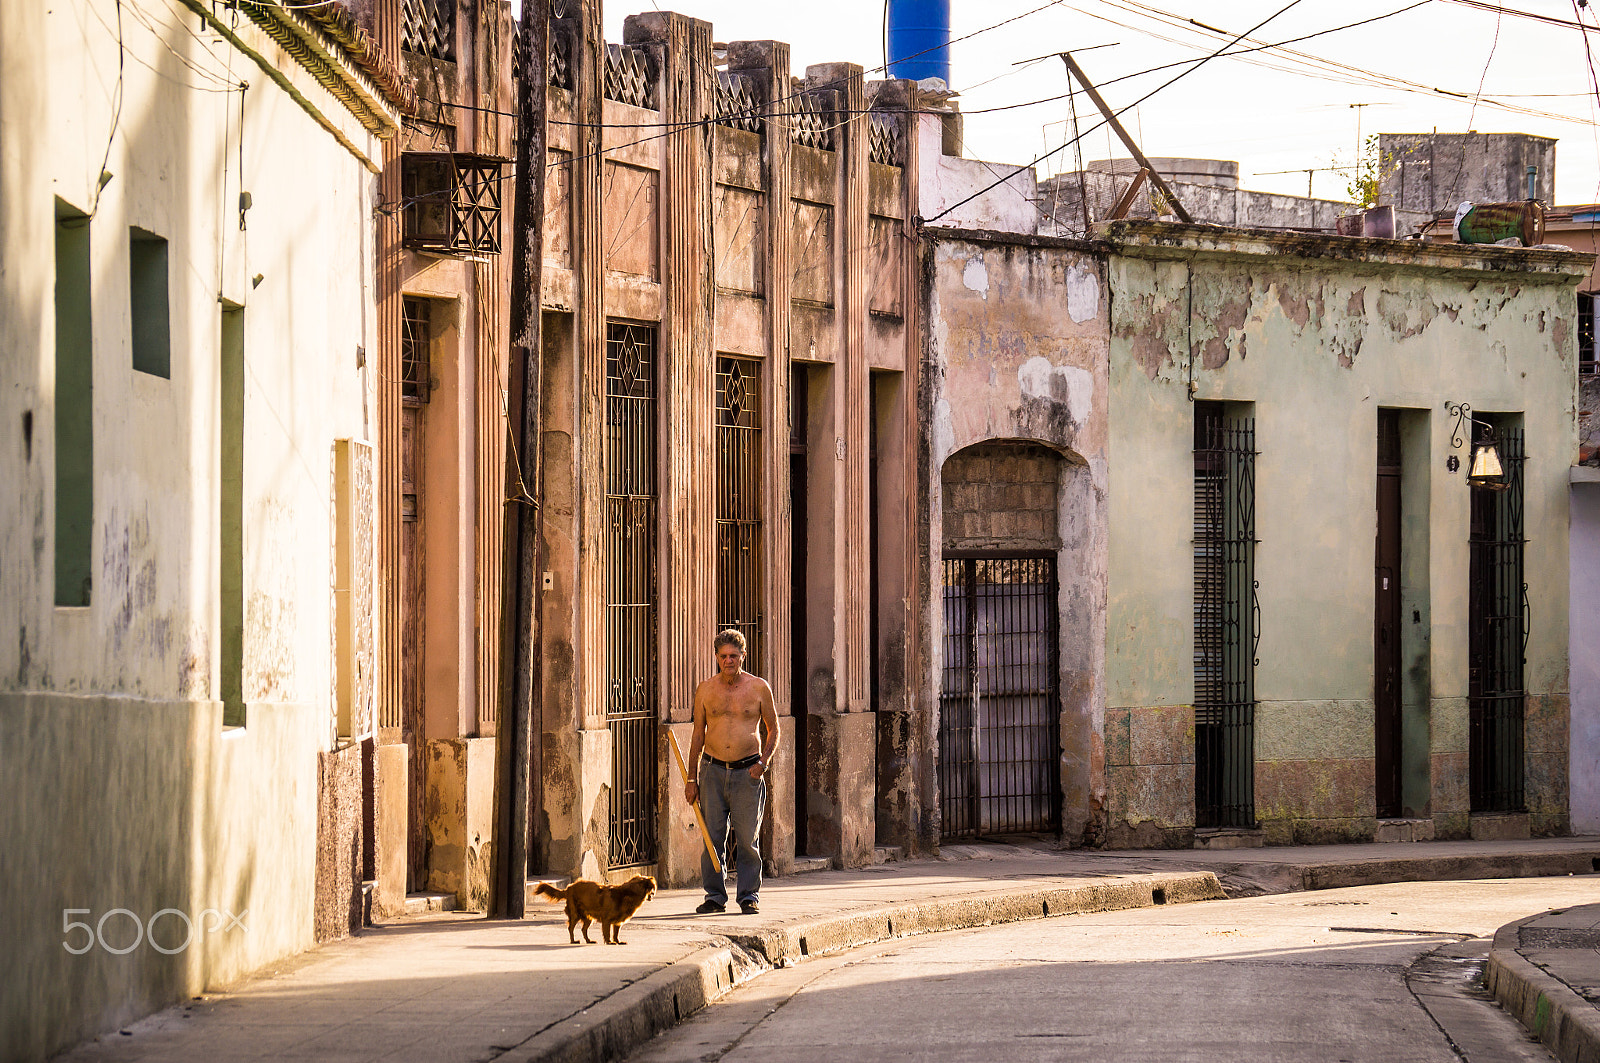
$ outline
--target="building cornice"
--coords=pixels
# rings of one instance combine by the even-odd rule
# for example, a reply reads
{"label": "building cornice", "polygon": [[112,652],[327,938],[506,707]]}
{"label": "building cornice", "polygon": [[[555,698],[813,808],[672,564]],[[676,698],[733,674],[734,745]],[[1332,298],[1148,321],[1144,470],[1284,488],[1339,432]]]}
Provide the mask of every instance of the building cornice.
{"label": "building cornice", "polygon": [[[352,60],[350,46],[339,44],[327,31],[277,0],[238,0],[237,7],[319,84],[336,98],[367,132],[381,139],[393,138],[399,132],[399,113],[372,75]],[[327,115],[300,91],[275,63],[245,40],[228,20],[218,17],[208,0],[182,0],[183,4],[198,15],[212,28],[255,62],[274,81],[351,152],[371,163]],[[393,87],[397,92],[404,84],[397,80]]]}
{"label": "building cornice", "polygon": [[1403,268],[1474,274],[1521,274],[1531,280],[1546,278],[1552,283],[1565,283],[1588,274],[1597,256],[1584,252],[1411,240],[1385,239],[1134,220],[1103,223],[1095,227],[1095,236],[1109,245],[1114,253],[1128,257],[1174,259],[1212,258],[1245,260],[1272,257],[1304,261],[1348,263],[1375,268]]}

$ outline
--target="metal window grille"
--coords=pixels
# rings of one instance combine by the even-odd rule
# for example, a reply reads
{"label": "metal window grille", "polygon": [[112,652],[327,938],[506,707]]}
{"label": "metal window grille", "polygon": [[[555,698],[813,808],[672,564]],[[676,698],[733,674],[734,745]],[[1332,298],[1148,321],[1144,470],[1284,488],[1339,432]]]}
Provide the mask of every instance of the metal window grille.
{"label": "metal window grille", "polygon": [[1524,711],[1528,597],[1524,574],[1524,437],[1520,430],[1498,432],[1499,449],[1507,487],[1502,490],[1472,488],[1469,546],[1469,798],[1472,812],[1520,811],[1524,809]]}
{"label": "metal window grille", "polygon": [[441,60],[455,61],[455,0],[401,0],[401,43],[404,50]]}
{"label": "metal window grille", "polygon": [[1578,306],[1578,371],[1581,377],[1596,375],[1597,367],[1595,336],[1595,306],[1596,292],[1581,292],[1577,294]]}
{"label": "metal window grille", "polygon": [[657,431],[655,334],[648,326],[611,322],[607,328],[607,376],[605,469],[608,525],[607,556],[607,718],[612,740],[612,775],[609,858],[611,866],[631,866],[655,862],[657,845],[657,699],[656,694],[657,568]]}
{"label": "metal window grille", "polygon": [[1253,786],[1254,672],[1259,634],[1259,612],[1254,575],[1254,419],[1224,417],[1220,403],[1198,403],[1196,411],[1194,466],[1194,658],[1197,827],[1255,827]]}
{"label": "metal window grille", "polygon": [[716,70],[716,102],[717,124],[759,133],[761,129],[760,105],[755,87],[750,78],[723,70]]}
{"label": "metal window grille", "polygon": [[502,166],[509,160],[496,156],[443,152],[406,152],[402,157],[403,239],[408,247],[449,254],[499,254],[501,250],[500,227],[503,198]]}
{"label": "metal window grille", "polygon": [[641,48],[607,43],[603,83],[603,94],[605,98],[642,108],[655,109],[655,79],[647,53]]}
{"label": "metal window grille", "polygon": [[900,133],[900,115],[881,112],[871,112],[869,116],[868,136],[869,146],[869,160],[891,166],[902,166],[902,139]]}
{"label": "metal window grille", "polygon": [[402,299],[401,370],[401,392],[403,398],[423,402],[428,400],[430,388],[430,364],[429,353],[431,333],[431,303],[425,299],[407,297]]}
{"label": "metal window grille", "polygon": [[718,551],[718,629],[738,629],[747,639],[746,668],[759,675],[764,671],[762,570],[763,552],[760,362],[721,356],[717,363],[716,420],[718,466],[716,526]]}
{"label": "metal window grille", "polygon": [[790,109],[789,124],[791,140],[800,144],[825,150],[833,150],[833,132],[828,117],[824,112],[822,101],[818,95],[797,90],[788,101]]}
{"label": "metal window grille", "polygon": [[1060,830],[1059,732],[1060,693],[1056,570],[1053,556],[946,558],[943,563],[944,651],[939,733],[939,774],[942,833],[945,838]]}

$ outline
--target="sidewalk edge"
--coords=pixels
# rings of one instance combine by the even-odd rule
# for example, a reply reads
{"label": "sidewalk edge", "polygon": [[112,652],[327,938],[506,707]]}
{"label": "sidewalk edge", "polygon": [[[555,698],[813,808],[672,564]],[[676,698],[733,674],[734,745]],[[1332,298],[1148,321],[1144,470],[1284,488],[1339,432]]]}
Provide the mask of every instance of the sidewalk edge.
{"label": "sidewalk edge", "polygon": [[1544,913],[1502,926],[1496,933],[1484,977],[1486,988],[1529,1032],[1547,1046],[1561,1063],[1592,1063],[1600,1058],[1600,1011],[1570,988],[1529,961],[1517,951],[1520,928]]}
{"label": "sidewalk edge", "polygon": [[708,946],[646,976],[570,1018],[545,1029],[514,1050],[515,1058],[533,1063],[609,1063],[774,967],[794,965],[810,956],[843,951],[895,938],[1073,914],[1082,914],[1227,898],[1216,877],[1211,871],[1148,874],[1072,886],[1022,888],[936,902],[885,905],[831,918],[794,920],[750,933],[727,935],[727,944]]}

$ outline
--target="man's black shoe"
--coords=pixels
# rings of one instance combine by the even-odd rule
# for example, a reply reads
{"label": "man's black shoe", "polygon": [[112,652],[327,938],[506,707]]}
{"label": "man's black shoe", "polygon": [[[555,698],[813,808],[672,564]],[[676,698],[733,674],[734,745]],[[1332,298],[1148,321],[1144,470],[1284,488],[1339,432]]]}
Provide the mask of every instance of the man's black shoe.
{"label": "man's black shoe", "polygon": [[698,914],[716,914],[725,912],[725,906],[706,899],[694,910]]}
{"label": "man's black shoe", "polygon": [[757,902],[753,901],[740,902],[741,913],[745,915],[759,914],[759,906]]}

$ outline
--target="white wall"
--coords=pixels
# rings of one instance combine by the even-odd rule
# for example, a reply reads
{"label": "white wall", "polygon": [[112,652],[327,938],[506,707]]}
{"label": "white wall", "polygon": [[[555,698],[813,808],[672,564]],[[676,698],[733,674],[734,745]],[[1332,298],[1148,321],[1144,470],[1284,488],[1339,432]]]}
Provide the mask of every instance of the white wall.
{"label": "white wall", "polygon": [[[0,819],[8,902],[0,910],[9,974],[0,981],[0,1058],[35,1058],[312,944],[318,754],[332,734],[332,445],[338,437],[370,438],[375,382],[356,366],[357,346],[372,346],[373,160],[380,146],[333,97],[244,17],[235,24],[246,45],[283,67],[304,104],[177,0],[120,6],[111,0],[0,4],[0,412],[0,483],[7,485],[0,528],[0,774],[11,786]],[[54,606],[55,424],[54,204],[57,197],[90,214],[94,493],[90,605]],[[245,331],[243,539],[246,727],[223,731],[220,698],[220,301],[244,307]],[[121,956],[97,946],[78,956],[63,948],[63,910],[94,920],[118,907],[143,920],[168,907],[197,920],[204,909],[250,913],[243,929],[213,933],[169,957],[145,943]],[[133,371],[130,342],[129,226],[168,240],[171,377]],[[131,940],[133,926],[121,915],[106,930]],[[166,944],[182,939],[180,921],[168,916]],[[241,228],[239,191],[254,198]]]}

